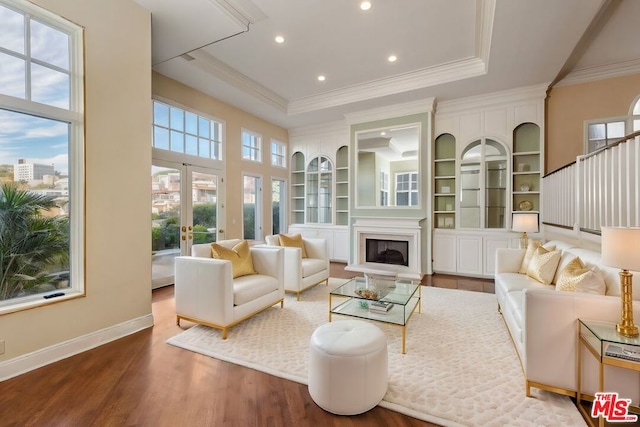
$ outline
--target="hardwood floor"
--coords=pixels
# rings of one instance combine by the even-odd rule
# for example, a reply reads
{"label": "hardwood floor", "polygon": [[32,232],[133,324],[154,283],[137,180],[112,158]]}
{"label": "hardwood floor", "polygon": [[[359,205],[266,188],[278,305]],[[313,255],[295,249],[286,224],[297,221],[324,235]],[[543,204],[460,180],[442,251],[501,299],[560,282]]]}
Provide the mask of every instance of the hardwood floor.
{"label": "hardwood floor", "polygon": [[[379,407],[361,415],[349,417],[332,415],[319,408],[311,399],[306,386],[168,345],[164,341],[182,331],[175,323],[173,286],[153,291],[154,327],[0,383],[0,426],[350,426],[430,426],[434,425]],[[437,275],[424,279],[424,285],[493,292],[493,281]],[[342,264],[332,263],[331,272],[332,277],[352,277],[353,273],[345,272]],[[187,322],[183,322],[183,328],[192,326]]]}

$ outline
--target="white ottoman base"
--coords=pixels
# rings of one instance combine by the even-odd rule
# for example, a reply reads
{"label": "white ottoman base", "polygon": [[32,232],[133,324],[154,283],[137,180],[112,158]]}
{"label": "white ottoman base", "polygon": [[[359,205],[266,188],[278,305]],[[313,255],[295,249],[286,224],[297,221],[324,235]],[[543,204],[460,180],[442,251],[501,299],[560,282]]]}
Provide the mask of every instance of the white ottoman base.
{"label": "white ottoman base", "polygon": [[360,320],[346,320],[325,324],[315,330],[310,342],[309,377],[309,392],[315,403],[326,411],[340,415],[353,415],[365,412],[376,406],[383,398],[387,390],[388,370],[387,339],[383,332],[376,326]]}

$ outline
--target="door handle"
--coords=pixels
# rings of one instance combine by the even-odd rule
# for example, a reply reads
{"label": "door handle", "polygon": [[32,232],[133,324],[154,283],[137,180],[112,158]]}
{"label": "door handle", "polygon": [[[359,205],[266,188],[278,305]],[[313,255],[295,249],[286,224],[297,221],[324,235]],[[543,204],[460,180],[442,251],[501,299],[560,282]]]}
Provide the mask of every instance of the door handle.
{"label": "door handle", "polygon": [[182,226],[181,229],[182,232],[186,232],[187,231],[186,226]]}
{"label": "door handle", "polygon": [[224,233],[224,229],[221,229],[217,231],[221,234]]}

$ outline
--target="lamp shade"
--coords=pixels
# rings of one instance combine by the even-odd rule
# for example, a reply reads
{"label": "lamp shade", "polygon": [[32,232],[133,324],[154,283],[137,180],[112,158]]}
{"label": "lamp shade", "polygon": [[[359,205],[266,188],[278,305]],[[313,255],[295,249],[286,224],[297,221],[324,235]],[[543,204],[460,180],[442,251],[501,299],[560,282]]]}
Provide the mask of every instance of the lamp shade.
{"label": "lamp shade", "polygon": [[618,227],[601,227],[602,263],[609,266],[629,270],[640,271],[640,228]]}
{"label": "lamp shade", "polygon": [[539,230],[538,213],[513,213],[512,220],[512,230],[518,232],[537,233]]}

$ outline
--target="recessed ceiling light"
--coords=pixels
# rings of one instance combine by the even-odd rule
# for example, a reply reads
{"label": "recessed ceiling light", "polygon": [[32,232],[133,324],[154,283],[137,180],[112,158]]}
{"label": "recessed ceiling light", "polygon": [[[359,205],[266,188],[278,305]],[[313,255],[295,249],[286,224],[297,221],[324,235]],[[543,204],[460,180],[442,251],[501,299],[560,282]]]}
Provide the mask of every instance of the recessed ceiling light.
{"label": "recessed ceiling light", "polygon": [[321,82],[326,80],[325,76],[324,75],[320,75],[317,77],[318,81],[322,81]]}
{"label": "recessed ceiling light", "polygon": [[381,136],[385,136],[386,134],[385,130],[384,132],[383,130],[380,134]]}
{"label": "recessed ceiling light", "polygon": [[395,55],[391,55],[388,57],[388,61],[390,62],[394,62],[398,59],[397,58]]}
{"label": "recessed ceiling light", "polygon": [[371,2],[368,1],[364,1],[360,3],[360,6],[361,10],[366,11],[370,9],[371,9],[372,5]]}
{"label": "recessed ceiling light", "polygon": [[278,35],[275,37],[275,41],[278,43],[283,43],[285,40],[283,36],[282,35]]}

